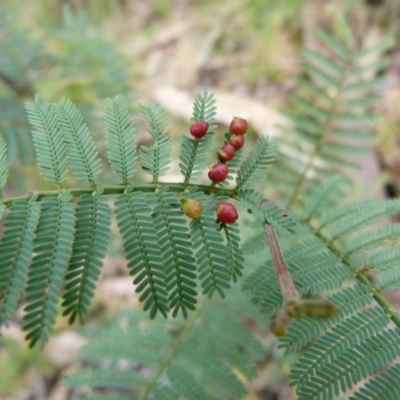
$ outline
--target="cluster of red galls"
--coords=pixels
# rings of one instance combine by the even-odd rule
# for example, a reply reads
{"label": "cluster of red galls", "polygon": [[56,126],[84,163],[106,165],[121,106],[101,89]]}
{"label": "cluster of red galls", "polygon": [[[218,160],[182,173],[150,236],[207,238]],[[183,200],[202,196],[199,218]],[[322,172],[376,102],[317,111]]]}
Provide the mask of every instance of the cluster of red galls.
{"label": "cluster of red galls", "polygon": [[[218,151],[218,157],[220,162],[212,166],[208,174],[209,179],[213,182],[218,183],[222,182],[227,178],[229,171],[228,167],[225,163],[233,159],[236,151],[243,147],[244,143],[244,136],[247,131],[247,120],[236,117],[230,122],[229,130],[231,134],[228,143],[224,144]],[[193,136],[198,139],[202,138],[207,133],[208,127],[208,122],[201,120],[192,123],[190,131]]]}
{"label": "cluster of red galls", "polygon": [[[235,117],[231,122],[229,128],[231,135],[228,142],[221,147],[218,151],[218,157],[220,162],[212,166],[208,174],[209,179],[215,183],[223,182],[227,178],[229,171],[228,167],[225,163],[233,159],[235,155],[235,152],[243,147],[245,141],[244,136],[246,134],[248,125],[246,120],[241,118]],[[227,202],[218,202],[216,208],[218,220],[224,223],[234,223],[238,218],[238,214],[235,206]],[[192,123],[190,128],[190,132],[196,139],[200,139],[206,135],[208,130],[209,125],[207,121],[200,120]],[[201,214],[196,213],[194,218],[198,218]],[[184,213],[187,215],[193,217],[186,212]]]}

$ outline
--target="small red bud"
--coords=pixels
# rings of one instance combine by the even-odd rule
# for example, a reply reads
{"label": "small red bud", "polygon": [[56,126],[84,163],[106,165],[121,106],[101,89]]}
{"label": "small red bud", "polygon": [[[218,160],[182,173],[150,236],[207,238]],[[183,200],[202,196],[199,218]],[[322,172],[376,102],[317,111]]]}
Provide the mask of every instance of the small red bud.
{"label": "small red bud", "polygon": [[233,145],[229,143],[221,147],[218,151],[218,156],[220,161],[222,162],[226,162],[232,160],[235,154],[235,149]]}
{"label": "small red bud", "polygon": [[243,147],[244,143],[245,140],[243,135],[231,135],[229,141],[229,143],[236,149],[234,150],[238,150]]}
{"label": "small red bud", "polygon": [[230,203],[221,201],[217,203],[216,209],[218,220],[224,223],[235,223],[238,218],[238,213],[235,207],[235,206]]}
{"label": "small red bud", "polygon": [[247,120],[240,118],[236,117],[231,121],[229,129],[232,134],[237,135],[244,135],[247,131],[248,126],[247,121]]}
{"label": "small red bud", "polygon": [[221,182],[225,180],[227,176],[229,171],[227,166],[224,164],[220,164],[220,163],[212,166],[208,174],[209,179],[213,182]]}
{"label": "small red bud", "polygon": [[183,211],[185,215],[193,219],[201,218],[200,217],[203,212],[203,207],[201,202],[195,199],[183,199],[182,198],[181,203],[183,207]]}
{"label": "small red bud", "polygon": [[190,132],[195,138],[200,139],[205,136],[208,130],[209,124],[208,122],[203,120],[199,120],[192,123],[190,128]]}

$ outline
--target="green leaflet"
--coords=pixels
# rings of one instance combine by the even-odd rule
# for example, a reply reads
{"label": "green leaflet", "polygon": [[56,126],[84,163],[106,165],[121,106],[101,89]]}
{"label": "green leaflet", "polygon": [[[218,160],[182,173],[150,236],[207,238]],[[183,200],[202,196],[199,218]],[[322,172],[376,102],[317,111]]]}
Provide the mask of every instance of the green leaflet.
{"label": "green leaflet", "polygon": [[7,149],[3,138],[0,134],[0,193],[2,192],[1,191],[5,185],[8,177],[8,168]]}
{"label": "green leaflet", "polygon": [[400,211],[400,200],[389,200],[387,201],[378,201],[372,202],[370,206],[360,208],[357,210],[330,224],[329,229],[332,236],[331,241],[357,231],[377,220],[377,219],[392,215]]}
{"label": "green leaflet", "polygon": [[65,149],[65,145],[59,127],[59,122],[52,106],[44,99],[36,94],[34,104],[26,104],[29,122],[36,129],[32,131],[33,138],[38,164],[42,171],[41,173],[46,180],[59,184],[65,181],[67,174],[66,161],[64,157]]}
{"label": "green leaflet", "polygon": [[74,243],[65,278],[66,281],[62,304],[64,308],[63,315],[70,315],[70,323],[73,323],[77,316],[82,324],[88,311],[88,306],[94,294],[94,289],[99,276],[102,263],[101,259],[105,256],[110,237],[111,213],[107,197],[95,194],[82,196],[77,205]]}
{"label": "green leaflet", "polygon": [[378,228],[363,232],[357,235],[351,237],[346,243],[346,257],[354,253],[358,253],[373,249],[384,245],[391,240],[397,239],[400,235],[400,223],[395,223],[397,224],[386,225]]}
{"label": "green leaflet", "polygon": [[107,137],[107,153],[110,164],[116,174],[122,178],[122,182],[126,184],[132,177],[136,170],[135,166],[137,159],[136,153],[135,130],[131,122],[127,103],[122,95],[118,95],[111,99],[106,99],[105,104],[106,114],[104,118],[108,134]]}
{"label": "green leaflet", "polygon": [[196,248],[195,254],[197,261],[199,276],[201,281],[202,293],[207,294],[211,297],[215,290],[223,299],[224,295],[224,289],[230,288],[229,282],[231,278],[229,268],[226,263],[226,256],[224,243],[221,235],[216,226],[215,217],[210,216],[208,213],[204,213],[199,219],[193,220],[190,225],[190,230],[194,248]]}
{"label": "green leaflet", "polygon": [[238,277],[242,276],[243,265],[245,260],[244,259],[242,250],[240,248],[240,234],[238,222],[233,224],[223,224],[223,230],[226,240],[226,256],[227,264],[230,270],[230,275],[234,283],[238,282],[237,281]]}
{"label": "green leaflet", "polygon": [[93,183],[97,177],[101,172],[101,161],[99,157],[92,138],[89,132],[88,126],[83,121],[82,115],[74,104],[69,100],[63,99],[60,106],[54,105],[54,109],[58,119],[58,124],[61,130],[66,147],[68,159],[77,178],[81,180],[87,180]]}
{"label": "green leaflet", "polygon": [[40,212],[40,204],[33,199],[33,201],[20,201],[13,203],[7,216],[5,223],[5,231],[0,242],[0,296],[3,300],[0,304],[0,325],[5,324],[9,324],[7,320],[11,318],[18,306],[24,289],[31,259],[36,228],[39,220]]}
{"label": "green leaflet", "polygon": [[41,201],[42,210],[33,249],[34,255],[28,277],[26,289],[26,303],[22,326],[27,333],[26,338],[32,347],[37,341],[44,345],[48,338],[57,313],[57,305],[62,292],[63,284],[63,279],[71,253],[73,238],[75,217],[74,216],[74,204],[68,203],[70,196],[67,192],[57,197],[46,198]]}
{"label": "green leaflet", "polygon": [[388,316],[384,314],[380,308],[371,308],[352,315],[333,326],[331,330],[325,335],[318,339],[310,349],[306,351],[299,361],[293,368],[291,372],[291,382],[296,384],[299,392],[303,390],[303,387],[312,386],[309,382],[321,369],[344,355],[350,349],[359,343],[374,335],[376,331],[382,330],[388,325],[389,321]]}
{"label": "green leaflet", "polygon": [[147,131],[153,136],[153,142],[152,146],[143,145],[140,150],[141,164],[143,170],[153,176],[153,181],[157,182],[159,177],[164,176],[170,167],[171,159],[171,137],[165,130],[168,124],[168,121],[166,113],[158,104],[153,103],[148,106],[139,105],[142,116],[149,122],[146,125]]}
{"label": "green leaflet", "polygon": [[168,192],[168,187],[163,187],[160,191],[154,194],[152,201],[155,205],[152,214],[160,245],[160,249],[163,255],[163,261],[166,271],[166,277],[167,289],[169,293],[169,308],[173,310],[173,316],[176,316],[180,310],[186,319],[189,310],[194,310],[197,302],[196,280],[197,276],[196,269],[196,261],[193,255],[193,250],[187,246],[191,239],[187,223],[181,209],[181,205],[174,194]]}
{"label": "green leaflet", "polygon": [[399,352],[400,346],[400,337],[398,332],[393,330],[388,330],[381,333],[361,341],[361,342],[338,357],[337,361],[333,364],[325,364],[319,370],[319,375],[325,378],[321,380],[308,381],[309,385],[298,388],[297,393],[299,399],[318,398],[331,398],[335,395],[338,395],[340,391],[348,390],[355,384],[362,379],[378,370],[394,359]]}
{"label": "green leaflet", "polygon": [[205,171],[210,155],[213,139],[213,133],[209,132],[202,138],[198,140],[181,135],[181,152],[179,158],[179,165],[181,174],[184,176],[186,182],[199,177]]}
{"label": "green leaflet", "polygon": [[268,138],[261,136],[256,145],[256,146],[240,166],[237,172],[236,185],[237,183],[237,189],[245,189],[253,187],[258,183],[262,181],[266,178],[265,173],[272,165],[275,155],[277,147],[277,143],[274,141],[270,142]]}
{"label": "green leaflet", "polygon": [[371,380],[366,383],[363,387],[359,388],[355,394],[349,398],[352,400],[367,400],[377,398],[387,400],[393,400],[397,398],[400,390],[400,382],[398,378],[400,371],[400,364],[395,364]]}
{"label": "green leaflet", "polygon": [[117,217],[119,230],[122,236],[130,273],[135,277],[134,282],[137,285],[136,292],[141,293],[139,300],[144,302],[144,310],[150,309],[150,318],[154,318],[158,312],[165,316],[168,310],[165,269],[164,268],[158,243],[154,222],[151,217],[151,210],[142,192],[127,192],[119,197],[115,204],[116,208],[115,212]]}

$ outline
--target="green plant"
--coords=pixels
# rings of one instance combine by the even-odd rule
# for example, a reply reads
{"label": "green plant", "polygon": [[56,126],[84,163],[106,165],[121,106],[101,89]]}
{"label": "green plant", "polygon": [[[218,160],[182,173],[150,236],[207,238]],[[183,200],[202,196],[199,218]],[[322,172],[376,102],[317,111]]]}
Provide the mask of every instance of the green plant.
{"label": "green plant", "polygon": [[[180,317],[173,320],[156,319],[150,325],[139,310],[126,310],[111,320],[107,328],[97,329],[97,337],[83,348],[79,358],[83,365],[83,370],[68,376],[65,381],[73,389],[74,399],[86,398],[85,393],[96,399],[103,399],[107,394],[119,399],[177,399],[182,396],[189,399],[240,398],[247,392],[243,381],[253,379],[257,373],[255,363],[262,360],[264,351],[261,343],[243,326],[241,318],[252,316],[260,325],[265,325],[263,318],[236,287],[227,292],[227,298],[207,300],[185,320]],[[94,390],[89,392],[85,391],[85,386],[90,386]],[[113,388],[107,392],[102,391],[103,387]],[[125,365],[121,368],[122,359]]]}
{"label": "green plant", "polygon": [[[160,178],[165,175],[171,163],[171,136],[166,130],[168,122],[165,113],[158,105],[140,106],[141,113],[148,122],[147,128],[153,138],[153,144],[140,147],[141,168],[153,178],[151,183],[136,184],[129,183],[136,170],[136,147],[126,102],[122,96],[107,100],[105,121],[108,132],[107,140],[109,162],[121,184],[99,186],[97,182],[102,166],[88,129],[76,107],[68,100],[63,100],[60,105],[50,103],[36,95],[35,104],[27,104],[28,118],[34,128],[33,137],[42,176],[59,188],[52,191],[36,191],[26,196],[2,200],[2,211],[7,210],[4,235],[0,244],[1,286],[2,300],[0,315],[1,323],[6,323],[18,305],[25,286],[26,302],[23,326],[30,344],[46,342],[56,317],[58,300],[62,297],[63,314],[69,316],[72,323],[78,317],[82,320],[87,312],[109,239],[111,212],[107,195],[118,195],[115,204],[115,213],[126,253],[129,267],[145,310],[149,310],[152,319],[159,312],[166,317],[169,310],[175,317],[180,311],[186,317],[189,310],[195,310],[197,278],[201,281],[202,294],[211,296],[216,291],[222,298],[231,281],[240,273],[242,256],[238,243],[237,228],[235,224],[220,230],[220,225],[216,222],[215,207],[217,201],[231,197],[244,201],[253,201],[257,194],[250,190],[251,185],[260,180],[272,161],[275,145],[264,138],[256,145],[257,154],[251,153],[238,171],[237,187],[216,191],[213,185],[193,185],[193,177],[206,168],[213,132],[199,140],[182,136],[181,170],[185,183],[161,183]],[[212,128],[215,114],[214,98],[206,93],[196,98],[193,114],[195,120],[207,120]],[[202,202],[204,213],[188,225],[183,213],[180,200],[191,200]],[[88,181],[89,187],[67,189],[63,187],[68,175],[67,166],[69,162],[76,179]],[[273,221],[291,231],[294,222],[277,218]],[[7,163],[3,161],[1,174],[3,186],[6,181]],[[268,217],[268,212],[254,203],[252,207]],[[226,264],[226,250],[229,249],[231,260]],[[3,141],[0,150],[5,154],[5,146]]]}
{"label": "green plant", "polygon": [[[240,398],[245,391],[231,375],[236,369],[251,379],[255,370],[246,366],[256,361],[253,350],[259,347],[232,315],[219,306],[212,317],[215,292],[223,299],[240,276],[246,275],[243,290],[261,310],[265,318],[272,317],[271,330],[282,336],[280,344],[289,354],[307,348],[291,371],[291,378],[300,399],[330,399],[342,392],[356,399],[391,398],[399,397],[395,360],[400,354],[400,318],[381,293],[383,289],[399,287],[400,283],[398,239],[400,224],[393,224],[375,228],[374,221],[400,212],[400,201],[364,200],[343,205],[345,179],[331,173],[352,165],[342,154],[354,152],[359,147],[342,139],[353,133],[365,138],[370,136],[363,125],[371,119],[371,107],[377,100],[369,91],[382,81],[363,74],[383,67],[381,61],[360,67],[359,61],[367,54],[381,53],[389,43],[356,53],[350,40],[342,42],[330,35],[319,33],[332,52],[330,57],[308,51],[305,69],[311,78],[300,82],[317,100],[313,102],[306,97],[294,96],[294,104],[303,112],[290,115],[295,129],[286,128],[277,168],[271,170],[278,144],[262,136],[242,161],[242,148],[228,164],[229,174],[225,182],[203,185],[201,177],[209,161],[214,133],[210,132],[199,140],[181,135],[180,169],[183,183],[162,181],[172,162],[172,141],[165,112],[156,104],[139,107],[154,142],[139,149],[140,167],[152,177],[150,183],[139,183],[134,178],[138,157],[126,101],[121,95],[105,101],[108,159],[119,183],[99,184],[101,163],[89,131],[76,107],[68,99],[54,105],[38,96],[27,108],[41,174],[57,188],[1,200],[0,210],[5,216],[5,230],[0,243],[0,321],[7,324],[26,289],[23,325],[30,345],[47,342],[61,297],[63,313],[72,321],[86,316],[109,240],[111,217],[110,196],[117,196],[113,206],[131,274],[144,307],[156,321],[143,323],[143,317],[129,316],[126,331],[116,323],[100,342],[92,342],[85,351],[92,368],[67,379],[71,386],[114,387],[129,388],[129,393],[117,392],[115,398],[201,398]],[[217,204],[228,200],[237,202],[256,222],[251,239],[240,247],[240,224],[218,223],[215,212]],[[208,121],[210,131],[214,130],[216,107],[212,94],[196,95],[192,119]],[[203,215],[189,222],[180,205],[193,199],[203,204]],[[87,186],[69,188],[65,186],[68,163],[77,179],[87,181]],[[243,256],[263,250],[265,262],[255,270]],[[0,188],[5,186],[7,175],[7,161],[0,157]],[[290,211],[283,210],[265,197],[285,200]],[[4,141],[0,141],[0,156],[6,153]],[[129,360],[126,369],[119,361],[125,356]],[[170,314],[178,320],[159,322]],[[101,392],[88,398],[105,399]],[[146,352],[146,338],[154,334]],[[365,387],[354,387],[367,379]],[[226,338],[226,331],[238,336]],[[202,381],[211,384],[204,389]]]}
{"label": "green plant", "polygon": [[29,127],[24,107],[20,99],[33,97],[34,91],[32,83],[34,72],[40,69],[48,60],[48,56],[39,42],[31,39],[30,31],[16,28],[16,17],[9,13],[5,7],[0,6],[0,32],[1,36],[0,47],[0,131],[7,144],[8,150],[8,156],[12,161],[16,156],[25,161],[32,157],[33,153],[33,148],[30,136],[28,135]]}
{"label": "green plant", "polygon": [[[89,124],[93,126],[98,121],[94,116],[98,103],[98,99],[120,92],[126,96],[130,95],[129,84],[128,64],[113,42],[107,40],[91,26],[89,19],[83,12],[74,15],[68,7],[63,7],[63,23],[56,26],[46,24],[39,30],[30,28],[21,28],[17,14],[11,6],[1,6],[0,7],[0,31],[1,35],[0,48],[0,131],[6,142],[9,160],[13,161],[17,158],[23,162],[32,161],[34,157],[32,139],[24,105],[24,100],[32,100],[38,90],[53,99],[58,99],[61,94],[69,98],[80,108]],[[114,62],[118,57],[119,63]]]}

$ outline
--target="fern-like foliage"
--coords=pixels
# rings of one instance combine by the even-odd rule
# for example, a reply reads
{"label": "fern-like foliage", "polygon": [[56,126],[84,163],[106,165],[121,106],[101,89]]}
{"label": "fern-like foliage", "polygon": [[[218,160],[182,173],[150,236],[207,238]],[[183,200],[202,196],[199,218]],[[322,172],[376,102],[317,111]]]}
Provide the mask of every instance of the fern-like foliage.
{"label": "fern-like foliage", "polygon": [[111,223],[110,214],[110,209],[107,203],[108,198],[97,193],[90,195],[85,195],[80,198],[75,211],[76,218],[74,240],[72,252],[65,277],[65,291],[63,297],[63,304],[64,310],[63,315],[70,315],[70,322],[73,323],[77,315],[82,323],[88,311],[88,307],[93,296],[96,282],[99,276],[103,258],[106,252],[111,232],[110,227]]}
{"label": "fern-like foliage", "polygon": [[33,345],[38,341],[44,343],[48,338],[57,313],[57,307],[62,291],[64,283],[64,277],[71,254],[74,232],[74,205],[69,202],[71,195],[67,192],[56,197],[46,198],[42,200],[42,210],[37,229],[34,243],[32,264],[30,268],[26,290],[26,305],[24,309],[23,329],[27,331],[26,339]]}
{"label": "fern-like foliage", "polygon": [[34,200],[15,202],[11,207],[5,222],[5,232],[0,243],[0,290],[2,301],[0,308],[0,324],[7,324],[7,320],[11,317],[18,306],[25,286],[27,274],[34,243],[34,233],[38,224],[40,213],[40,204]]}
{"label": "fern-like foliage", "polygon": [[101,163],[98,157],[98,153],[90,136],[87,125],[83,122],[83,118],[77,108],[68,100],[64,99],[59,107],[55,107],[60,127],[66,147],[68,159],[77,178],[83,180],[87,180],[93,183],[101,171]]}
{"label": "fern-like foliage", "polygon": [[185,218],[181,215],[180,204],[175,195],[169,192],[167,187],[163,187],[160,191],[156,192],[151,200],[154,202],[155,206],[153,212],[154,223],[161,246],[161,250],[166,268],[166,275],[167,289],[169,292],[169,308],[173,310],[174,317],[181,309],[183,315],[187,318],[187,310],[194,310],[197,302],[196,295],[196,261],[194,257],[192,248],[187,246],[187,241],[191,238]]}
{"label": "fern-like foliage", "polygon": [[52,106],[46,100],[39,96],[35,96],[35,103],[26,105],[29,121],[35,129],[32,133],[39,166],[45,179],[51,182],[57,183],[59,186],[67,177],[67,163],[64,157],[65,149],[65,144],[59,128],[59,122]]}
{"label": "fern-like foliage", "polygon": [[[329,55],[305,50],[307,79],[299,81],[306,94],[292,98],[297,111],[289,115],[295,130],[287,129],[280,154],[276,155],[277,143],[261,136],[252,151],[243,151],[247,156],[230,163],[230,179],[224,185],[204,184],[201,180],[209,160],[215,134],[209,131],[201,140],[182,136],[178,163],[184,182],[161,182],[173,161],[171,139],[166,113],[156,104],[139,107],[152,139],[151,144],[140,147],[137,158],[134,130],[130,120],[127,103],[121,96],[106,100],[107,155],[109,163],[119,180],[117,184],[99,184],[102,166],[90,132],[81,115],[69,100],[53,105],[38,95],[27,107],[39,167],[44,178],[54,185],[54,190],[34,191],[28,195],[0,199],[0,213],[6,217],[0,242],[0,324],[7,324],[23,298],[23,328],[30,345],[46,343],[60,307],[72,322],[87,315],[110,236],[111,217],[114,212],[135,289],[154,323],[143,323],[141,314],[134,312],[123,317],[130,322],[123,328],[118,319],[100,341],[89,344],[83,353],[87,368],[67,379],[71,386],[89,385],[95,388],[91,398],[103,398],[96,388],[110,387],[121,388],[116,397],[167,399],[243,398],[245,390],[236,373],[251,379],[255,374],[253,363],[261,351],[260,346],[237,321],[235,308],[212,307],[219,301],[211,297],[216,293],[222,298],[228,295],[234,283],[251,268],[240,247],[239,224],[228,225],[217,220],[216,205],[219,200],[238,202],[240,213],[245,208],[265,231],[276,231],[283,253],[280,266],[287,265],[295,286],[292,291],[302,302],[323,296],[338,312],[329,319],[320,320],[294,313],[287,315],[292,321],[279,345],[289,353],[305,350],[289,374],[299,399],[330,399],[342,394],[358,399],[379,394],[382,399],[400,398],[395,374],[399,371],[395,363],[400,355],[400,318],[382,294],[382,290],[400,287],[398,224],[376,227],[375,222],[400,212],[400,201],[365,200],[339,205],[346,182],[330,173],[355,164],[345,155],[358,153],[359,145],[346,139],[367,139],[371,136],[367,126],[375,117],[371,111],[378,98],[370,93],[382,80],[369,77],[385,65],[380,61],[362,64],[366,55],[380,54],[388,44],[357,52],[351,41],[344,42],[321,32],[319,37],[329,50]],[[262,265],[247,276],[242,288],[266,318],[287,310],[287,296],[276,276],[277,256],[269,242],[271,253],[264,252]],[[216,111],[214,97],[206,92],[195,97],[192,120],[207,120],[212,132]],[[195,219],[186,217],[180,201],[194,198],[203,205],[203,213]],[[4,140],[0,142],[0,188],[4,187],[8,175]],[[266,250],[266,233],[262,232],[246,247],[252,252]],[[68,188],[68,162],[76,178],[88,181],[88,187]],[[133,180],[138,162],[151,177],[150,183]],[[274,202],[285,197],[287,206],[284,211]],[[270,186],[275,195],[272,202],[264,197]],[[266,175],[276,157],[279,165]],[[170,315],[178,318],[167,323],[162,318]],[[126,360],[127,367],[121,367],[120,359]]]}
{"label": "fern-like foliage", "polygon": [[[281,339],[281,345],[287,352],[296,352],[306,347],[306,350],[292,369],[290,376],[299,399],[333,399],[341,393],[345,393],[365,379],[372,379],[368,386],[369,394],[378,389],[374,385],[393,375],[393,362],[400,354],[399,336],[400,319],[380,293],[381,289],[398,287],[399,282],[398,263],[400,251],[398,245],[385,246],[396,237],[397,224],[377,228],[372,225],[376,220],[398,213],[400,209],[400,201],[366,201],[347,204],[324,213],[320,210],[318,199],[335,198],[340,179],[334,177],[318,187],[296,212],[302,219],[302,224],[297,228],[299,233],[284,240],[284,256],[296,286],[301,293],[308,296],[316,296],[326,293],[333,293],[326,299],[337,307],[338,314],[327,320],[319,320],[303,317],[292,322],[285,337]],[[246,279],[243,289],[264,312],[270,315],[278,313],[282,304],[282,298],[272,266],[272,260],[263,265]],[[378,273],[378,288],[366,276],[373,271]],[[359,389],[354,398],[374,399],[366,396],[367,391]],[[387,400],[395,393],[389,388]],[[358,284],[352,282],[352,277],[356,278]],[[373,378],[379,372],[379,377]]]}
{"label": "fern-like foliage", "polygon": [[106,114],[105,119],[105,123],[108,133],[107,141],[108,156],[111,166],[116,174],[122,178],[122,183],[127,184],[136,171],[135,166],[137,160],[136,153],[136,146],[134,133],[135,131],[130,120],[128,105],[126,101],[122,95],[118,95],[113,99],[106,99],[105,104]]}
{"label": "fern-like foliage", "polygon": [[150,309],[150,314],[153,318],[159,310],[165,317],[168,309],[166,285],[166,275],[159,246],[157,240],[153,240],[157,237],[156,229],[151,214],[151,209],[146,200],[145,195],[141,192],[130,192],[128,191],[119,197],[116,203],[116,213],[118,224],[123,240],[131,275],[135,276],[134,283],[138,285],[136,289],[137,292],[143,292],[139,299],[145,302],[144,309]]}
{"label": "fern-like foliage", "polygon": [[[261,204],[262,196],[250,187],[264,180],[266,169],[270,167],[276,147],[263,137],[247,159],[236,161],[239,187],[225,187],[217,190],[212,184],[192,187],[191,179],[205,169],[214,136],[210,131],[203,139],[183,138],[180,161],[185,183],[162,183],[158,180],[165,175],[172,162],[172,138],[167,129],[168,121],[165,111],[157,104],[138,106],[152,138],[152,143],[141,147],[139,152],[141,168],[152,176],[152,181],[147,183],[131,182],[137,167],[135,135],[125,99],[120,95],[106,101],[107,155],[111,167],[121,180],[117,185],[99,185],[102,168],[100,159],[89,130],[80,113],[73,103],[65,99],[59,104],[51,103],[37,95],[33,104],[27,104],[28,118],[34,128],[33,135],[39,167],[44,178],[56,185],[56,190],[40,191],[13,199],[3,199],[0,203],[2,212],[6,210],[6,229],[0,243],[2,251],[0,258],[1,296],[0,315],[2,323],[6,323],[18,306],[24,290],[26,291],[23,326],[30,344],[43,343],[47,340],[57,314],[57,305],[61,297],[63,312],[72,324],[77,318],[82,322],[88,313],[110,236],[111,210],[114,210],[131,274],[140,300],[152,319],[159,313],[166,318],[170,312],[175,318],[180,312],[186,319],[191,311],[195,311],[199,292],[210,297],[217,292],[221,298],[242,273],[244,262],[238,224],[229,225],[219,222],[216,217],[216,203],[220,200],[237,199],[261,218],[290,233],[295,223],[273,204]],[[206,92],[196,97],[193,113],[193,120],[206,119],[212,128],[216,110],[214,97]],[[203,206],[203,214],[190,222],[183,212],[181,201],[190,198],[200,201]],[[65,186],[68,175],[68,164],[76,178],[87,181],[90,186],[68,190]],[[0,161],[0,185],[4,186],[8,175],[7,162]],[[0,155],[6,154],[5,143],[0,140]],[[113,195],[117,196],[113,208],[109,204]]]}
{"label": "fern-like foliage", "polygon": [[306,49],[303,53],[304,61],[303,68],[306,75],[298,80],[299,90],[292,98],[292,110],[284,113],[290,122],[291,126],[282,127],[282,134],[278,166],[270,173],[271,186],[275,195],[290,207],[296,202],[299,195],[309,195],[316,187],[333,173],[359,167],[355,157],[368,153],[368,148],[362,142],[368,144],[374,136],[370,126],[378,117],[374,110],[376,105],[381,99],[375,90],[385,83],[385,77],[377,74],[388,64],[381,54],[393,44],[393,40],[385,40],[379,46],[363,49],[355,46],[353,39],[343,40],[321,31],[317,35],[321,49],[317,50]]}
{"label": "fern-like foliage", "polygon": [[[226,262],[226,251],[222,236],[219,230],[219,226],[211,210],[215,208],[216,202],[212,200],[206,203],[206,212],[199,218],[192,221],[190,225],[190,229],[193,241],[193,245],[196,250],[195,254],[197,259],[200,280],[203,294],[209,294],[210,297],[216,290],[221,297],[224,297],[224,291],[222,290],[230,287],[229,282],[231,278],[229,267]],[[194,198],[201,201],[207,201],[203,193],[194,193]]]}
{"label": "fern-like foliage", "polygon": [[267,138],[262,136],[257,143],[254,149],[247,158],[240,166],[237,173],[236,183],[238,189],[246,189],[254,187],[254,185],[260,182],[265,176],[265,172],[271,167],[274,160],[274,156],[276,152],[277,146],[276,142],[269,143]]}
{"label": "fern-like foliage", "polygon": [[[212,132],[210,132],[200,140],[181,135],[181,153],[179,159],[180,163],[179,164],[180,170],[185,179],[185,183],[188,183],[192,179],[198,178],[206,169],[210,154],[212,144],[213,136]],[[216,102],[213,95],[206,92],[203,94],[198,94],[195,99],[193,108],[192,121],[204,120],[209,123],[209,131],[217,127],[214,125],[216,112],[215,102]]]}
{"label": "fern-like foliage", "polygon": [[[230,301],[207,301],[186,320],[179,318],[168,324],[162,320],[156,319],[150,324],[144,323],[142,314],[134,310],[122,312],[98,338],[82,348],[80,358],[83,363],[83,369],[64,378],[67,385],[76,388],[75,399],[106,398],[101,393],[106,388],[114,388],[115,395],[122,399],[175,399],[182,398],[194,400],[215,399],[241,399],[247,393],[243,381],[253,379],[257,373],[254,363],[262,357],[263,351],[262,345],[241,323],[239,313],[244,310],[251,312],[257,311],[239,293],[235,293],[237,304],[241,304],[240,308],[230,306]],[[84,395],[78,389],[83,386],[91,386],[91,393]],[[125,367],[121,368],[120,360],[125,360]],[[120,324],[125,321],[124,326]]]}
{"label": "fern-like foliage", "polygon": [[165,175],[169,168],[171,161],[171,137],[165,130],[168,124],[166,112],[158,105],[154,103],[147,107],[140,106],[141,114],[148,122],[146,126],[148,131],[152,136],[154,142],[152,146],[142,146],[141,151],[142,169],[153,176],[153,181],[157,182],[159,177]]}
{"label": "fern-like foliage", "polygon": [[8,168],[7,155],[7,151],[5,143],[2,137],[0,135],[0,190],[2,190],[6,183],[8,176]]}

